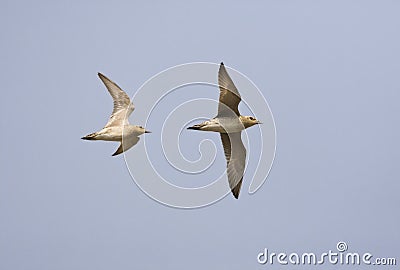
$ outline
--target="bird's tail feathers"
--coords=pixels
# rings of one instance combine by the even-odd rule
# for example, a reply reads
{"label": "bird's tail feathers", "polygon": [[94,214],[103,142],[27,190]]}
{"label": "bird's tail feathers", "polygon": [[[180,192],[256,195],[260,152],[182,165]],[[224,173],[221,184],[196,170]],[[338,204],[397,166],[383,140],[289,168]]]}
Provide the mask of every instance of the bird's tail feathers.
{"label": "bird's tail feathers", "polygon": [[89,134],[81,138],[81,139],[86,140],[96,140],[96,138],[98,134],[99,133],[95,132],[90,134]]}
{"label": "bird's tail feathers", "polygon": [[205,125],[203,124],[196,124],[196,125],[188,127],[187,129],[198,130],[199,130]]}

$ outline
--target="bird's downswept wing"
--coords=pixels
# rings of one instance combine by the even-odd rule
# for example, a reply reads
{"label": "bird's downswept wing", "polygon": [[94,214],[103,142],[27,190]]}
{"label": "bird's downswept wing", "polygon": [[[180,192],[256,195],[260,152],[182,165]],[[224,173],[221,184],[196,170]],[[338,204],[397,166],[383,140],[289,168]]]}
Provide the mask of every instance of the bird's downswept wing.
{"label": "bird's downswept wing", "polygon": [[134,136],[123,140],[120,145],[118,149],[116,151],[112,156],[115,156],[120,154],[126,151],[132,147],[137,144],[140,139],[139,137]]}
{"label": "bird's downswept wing", "polygon": [[227,170],[228,180],[233,196],[238,199],[242,183],[245,168],[246,154],[246,150],[241,139],[241,131],[236,133],[220,133],[221,139],[223,145],[226,161],[227,159]]}
{"label": "bird's downswept wing", "polygon": [[240,117],[239,109],[238,111],[238,106],[241,100],[241,97],[237,89],[229,75],[223,63],[221,62],[218,74],[218,83],[220,90],[218,113],[217,117],[232,117],[233,113]]}
{"label": "bird's downswept wing", "polygon": [[98,73],[99,78],[100,78],[106,87],[113,99],[113,110],[109,120],[105,126],[106,127],[116,126],[120,126],[129,124],[128,119],[129,115],[133,112],[134,108],[133,104],[131,102],[129,97],[116,83],[112,81],[102,74]]}

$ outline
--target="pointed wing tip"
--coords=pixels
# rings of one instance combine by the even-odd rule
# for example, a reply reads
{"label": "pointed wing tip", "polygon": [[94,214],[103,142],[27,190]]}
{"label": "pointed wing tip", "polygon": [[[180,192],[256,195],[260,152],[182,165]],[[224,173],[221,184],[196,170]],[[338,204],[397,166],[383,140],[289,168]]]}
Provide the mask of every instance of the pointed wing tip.
{"label": "pointed wing tip", "polygon": [[122,153],[123,153],[122,143],[118,148],[112,155],[112,156],[116,156]]}
{"label": "pointed wing tip", "polygon": [[103,83],[108,80],[109,80],[105,75],[100,72],[97,73],[99,78],[103,81]]}
{"label": "pointed wing tip", "polygon": [[235,199],[238,199],[239,197],[240,191],[240,187],[238,188],[237,186],[231,190],[232,193]]}
{"label": "pointed wing tip", "polygon": [[226,74],[224,73],[227,73],[225,66],[223,62],[221,62],[220,65],[218,73],[218,76],[222,76]]}
{"label": "pointed wing tip", "polygon": [[238,184],[233,188],[232,187],[231,191],[235,199],[238,199],[239,197],[240,192],[243,178],[242,180],[240,180]]}

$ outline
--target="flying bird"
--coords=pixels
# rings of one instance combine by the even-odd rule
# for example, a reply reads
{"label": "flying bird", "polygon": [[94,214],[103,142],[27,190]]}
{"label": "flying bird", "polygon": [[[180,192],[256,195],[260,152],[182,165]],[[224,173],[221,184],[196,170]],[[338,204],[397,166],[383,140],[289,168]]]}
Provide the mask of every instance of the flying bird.
{"label": "flying bird", "polygon": [[241,97],[238,90],[229,75],[223,63],[221,62],[218,74],[218,83],[220,91],[218,110],[217,116],[212,119],[187,128],[189,129],[205,131],[219,132],[224,150],[225,156],[227,163],[227,172],[229,185],[232,193],[235,198],[238,199],[243,179],[244,170],[245,170],[246,151],[241,138],[241,131],[256,124],[260,124],[262,123],[252,116],[243,116],[239,113],[238,106],[241,101]]}
{"label": "flying bird", "polygon": [[92,140],[115,141],[120,142],[120,145],[116,151],[112,156],[118,155],[129,149],[138,143],[139,139],[139,136],[145,133],[152,133],[141,126],[133,125],[129,124],[128,118],[135,108],[127,94],[115,83],[99,72],[98,75],[106,87],[113,99],[113,110],[110,118],[104,128],[97,132],[92,133],[81,138],[85,140]]}

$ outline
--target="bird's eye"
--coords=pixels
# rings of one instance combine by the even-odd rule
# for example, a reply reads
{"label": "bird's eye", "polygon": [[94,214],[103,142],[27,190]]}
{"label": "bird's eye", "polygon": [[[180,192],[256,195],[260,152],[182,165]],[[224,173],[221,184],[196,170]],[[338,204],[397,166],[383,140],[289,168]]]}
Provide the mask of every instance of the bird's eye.
{"label": "bird's eye", "polygon": [[255,118],[251,117],[250,116],[250,120],[255,120]]}

